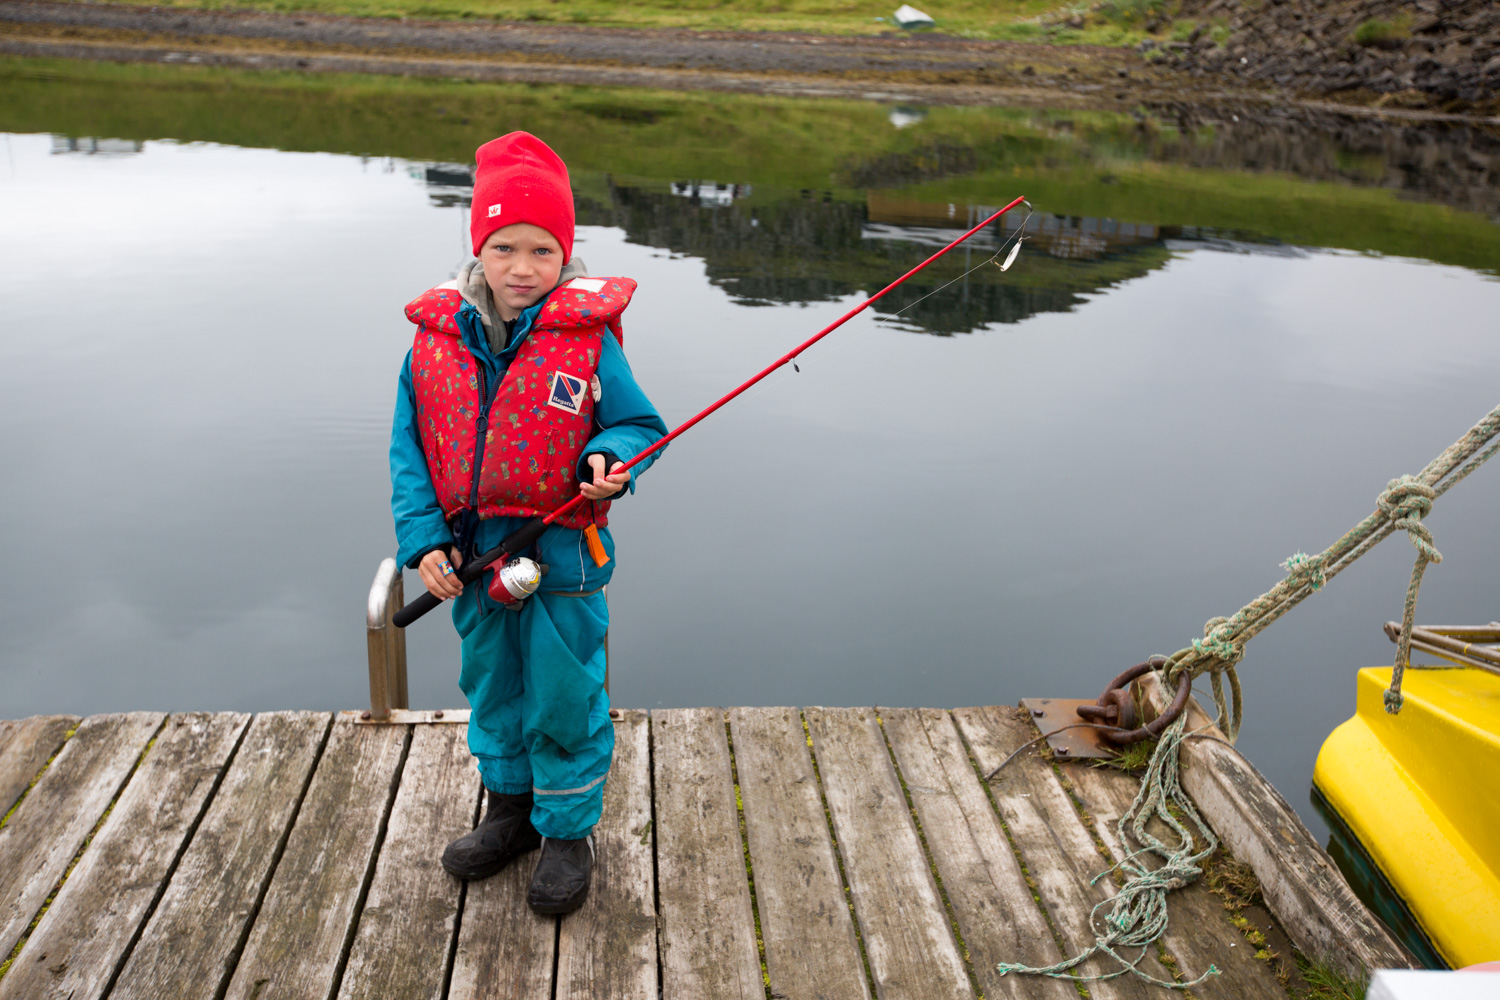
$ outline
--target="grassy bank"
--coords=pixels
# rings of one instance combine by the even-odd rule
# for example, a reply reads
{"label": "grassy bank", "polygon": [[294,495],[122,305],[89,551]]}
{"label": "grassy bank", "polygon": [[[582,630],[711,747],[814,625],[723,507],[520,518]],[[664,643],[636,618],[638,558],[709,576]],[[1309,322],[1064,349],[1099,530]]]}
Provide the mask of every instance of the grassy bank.
{"label": "grassy bank", "polygon": [[[755,186],[751,206],[815,193],[839,202],[860,203],[872,187],[926,202],[999,204],[1023,192],[1043,211],[1168,226],[1198,226],[1256,234],[1293,243],[1424,258],[1492,271],[1500,268],[1500,228],[1482,215],[1401,197],[1389,188],[1224,167],[1186,166],[1179,157],[1202,140],[1129,115],[983,108],[935,108],[904,128],[893,127],[889,108],[869,103],[534,85],[496,85],[383,77],[307,76],[217,69],[0,59],[0,130],[143,139],[171,138],[246,146],[468,163],[477,144],[517,127],[541,134],[570,162],[583,194],[608,176],[662,189],[674,181],[705,179]],[[1384,171],[1374,164],[1364,172],[1378,180]]]}
{"label": "grassy bank", "polygon": [[[662,0],[625,4],[596,0],[236,0],[165,0],[157,6],[228,9],[233,8],[378,17],[517,21],[636,28],[681,28],[710,31],[772,31],[835,34],[902,34],[892,16],[901,0]],[[1119,0],[1076,28],[1066,23],[1075,5],[1051,0],[944,0],[916,5],[937,20],[937,30],[960,38],[1128,44],[1143,36],[1142,25],[1165,6],[1160,0]]]}

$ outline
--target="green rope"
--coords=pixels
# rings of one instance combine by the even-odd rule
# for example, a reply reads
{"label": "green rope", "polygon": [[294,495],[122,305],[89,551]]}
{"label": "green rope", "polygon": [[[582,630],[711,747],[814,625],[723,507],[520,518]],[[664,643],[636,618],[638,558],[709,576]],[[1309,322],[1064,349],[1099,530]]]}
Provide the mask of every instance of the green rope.
{"label": "green rope", "polygon": [[[1202,873],[1201,862],[1218,848],[1218,840],[1179,785],[1178,767],[1185,717],[1180,717],[1163,733],[1134,802],[1118,822],[1119,843],[1128,844],[1126,829],[1142,847],[1091,880],[1091,885],[1118,869],[1129,876],[1116,895],[1095,905],[1089,920],[1097,938],[1093,946],[1072,958],[1042,968],[1003,962],[996,967],[1004,975],[1012,972],[1079,981],[1105,980],[1131,974],[1157,985],[1175,989],[1189,989],[1220,973],[1214,965],[1190,982],[1164,981],[1139,968],[1151,945],[1165,933],[1168,924],[1167,893],[1195,881]],[[1108,955],[1121,965],[1116,971],[1098,975],[1069,974],[1077,966],[1097,954]],[[1153,817],[1163,822],[1175,836],[1175,843],[1164,843],[1146,828]],[[1197,850],[1195,838],[1171,807],[1190,819],[1206,845]],[[1136,859],[1153,854],[1162,860],[1154,869]],[[1132,959],[1121,953],[1126,949],[1140,949]]]}
{"label": "green rope", "polygon": [[[1168,658],[1158,673],[1164,690],[1172,691],[1184,670],[1194,679],[1209,674],[1220,727],[1232,743],[1240,731],[1243,695],[1235,667],[1243,658],[1246,643],[1396,530],[1405,530],[1417,554],[1407,591],[1395,665],[1384,705],[1393,715],[1401,710],[1401,680],[1409,661],[1411,632],[1422,578],[1428,564],[1443,560],[1424,521],[1436,499],[1500,451],[1500,409],[1499,405],[1416,475],[1393,478],[1377,499],[1376,510],[1321,553],[1296,552],[1283,563],[1286,578],[1231,616],[1209,619],[1202,636]],[[998,971],[1042,975],[1079,981],[1103,980],[1131,974],[1165,987],[1185,989],[1219,973],[1214,965],[1191,982],[1163,982],[1138,967],[1141,959],[1167,929],[1167,893],[1195,881],[1202,873],[1200,862],[1217,848],[1218,842],[1180,786],[1178,778],[1184,716],[1165,730],[1152,756],[1136,798],[1119,822],[1120,843],[1128,846],[1127,831],[1141,847],[1108,871],[1123,870],[1128,876],[1117,895],[1096,905],[1090,915],[1096,944],[1075,957],[1042,968],[1001,962]],[[1109,955],[1121,965],[1116,971],[1097,975],[1070,974],[1078,965],[1097,954]],[[1163,843],[1146,829],[1153,816],[1176,834],[1176,844]],[[1207,846],[1198,850],[1194,836],[1169,807],[1191,819]],[[1149,869],[1136,858],[1157,856],[1162,864]],[[1121,955],[1121,949],[1140,948],[1134,960]]]}
{"label": "green rope", "polygon": [[[1401,707],[1400,685],[1410,657],[1410,636],[1422,578],[1428,564],[1442,562],[1424,518],[1431,512],[1433,501],[1500,451],[1500,407],[1495,408],[1415,476],[1405,475],[1391,480],[1377,499],[1376,510],[1317,555],[1296,552],[1282,564],[1288,573],[1283,580],[1229,617],[1212,619],[1205,624],[1203,637],[1169,657],[1163,676],[1169,690],[1175,687],[1177,679],[1184,670],[1194,678],[1209,673],[1220,727],[1232,742],[1237,736],[1243,714],[1236,666],[1243,657],[1246,643],[1395,531],[1405,530],[1417,554],[1407,593],[1392,682],[1385,699],[1387,710],[1395,714]],[[1226,697],[1223,680],[1226,675],[1231,689]]]}

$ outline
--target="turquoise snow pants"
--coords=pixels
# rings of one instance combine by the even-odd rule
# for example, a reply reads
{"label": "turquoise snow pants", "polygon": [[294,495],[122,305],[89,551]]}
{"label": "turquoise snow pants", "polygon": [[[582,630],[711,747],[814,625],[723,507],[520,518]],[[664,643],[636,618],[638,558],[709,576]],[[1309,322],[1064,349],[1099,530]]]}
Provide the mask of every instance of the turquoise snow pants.
{"label": "turquoise snow pants", "polygon": [[486,788],[501,794],[534,793],[532,823],[545,838],[575,839],[587,836],[599,819],[615,739],[606,691],[604,642],[609,611],[602,591],[585,596],[540,592],[525,600],[519,612],[504,609],[484,591],[484,580],[470,584],[455,602],[453,619],[461,640],[460,687],[472,707],[467,738]]}

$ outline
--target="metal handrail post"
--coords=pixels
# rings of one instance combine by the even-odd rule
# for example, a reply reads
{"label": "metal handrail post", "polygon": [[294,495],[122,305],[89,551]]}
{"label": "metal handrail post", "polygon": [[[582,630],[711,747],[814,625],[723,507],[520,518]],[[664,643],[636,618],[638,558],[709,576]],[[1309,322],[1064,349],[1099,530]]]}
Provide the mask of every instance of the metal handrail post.
{"label": "metal handrail post", "polygon": [[380,564],[371,587],[367,604],[367,649],[370,695],[370,718],[379,722],[389,719],[392,709],[408,709],[406,648],[404,630],[396,627],[391,618],[404,602],[402,574],[394,558],[385,558]]}

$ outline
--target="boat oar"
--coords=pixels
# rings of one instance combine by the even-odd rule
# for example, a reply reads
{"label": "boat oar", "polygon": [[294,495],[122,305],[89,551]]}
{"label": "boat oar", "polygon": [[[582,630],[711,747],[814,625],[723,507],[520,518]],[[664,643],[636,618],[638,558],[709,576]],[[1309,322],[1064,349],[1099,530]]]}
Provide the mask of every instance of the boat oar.
{"label": "boat oar", "polygon": [[[935,261],[985,228],[1001,216],[1026,200],[1018,197],[936,252],[734,389],[610,473],[629,470],[772,373],[788,363],[794,363],[797,357],[833,331]],[[536,541],[548,527],[577,508],[586,498],[579,494],[549,514],[534,519],[505,538],[500,545],[464,563],[457,572],[464,585],[479,579],[485,569],[495,562],[503,563]],[[392,620],[396,626],[403,628],[440,604],[440,600],[429,592],[423,594],[395,613]]]}

